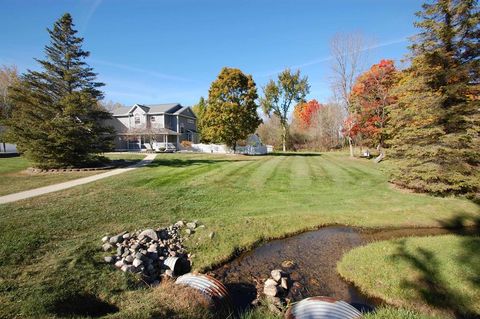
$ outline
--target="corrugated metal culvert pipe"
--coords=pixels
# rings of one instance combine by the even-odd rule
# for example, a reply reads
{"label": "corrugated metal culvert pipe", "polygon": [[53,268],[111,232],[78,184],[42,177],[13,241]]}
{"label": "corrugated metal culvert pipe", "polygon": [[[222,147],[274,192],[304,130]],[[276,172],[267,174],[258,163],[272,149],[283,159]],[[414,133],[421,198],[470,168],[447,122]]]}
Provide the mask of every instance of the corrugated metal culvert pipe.
{"label": "corrugated metal culvert pipe", "polygon": [[192,288],[196,289],[206,296],[213,304],[219,308],[224,311],[233,310],[233,305],[231,297],[227,289],[221,282],[214,278],[210,276],[202,274],[197,274],[189,273],[182,276],[178,277],[175,283],[178,284],[188,286]]}
{"label": "corrugated metal culvert pipe", "polygon": [[343,301],[341,301],[328,297],[311,297],[302,300],[289,308],[285,316],[286,319],[354,319],[363,317],[361,313],[351,305]]}

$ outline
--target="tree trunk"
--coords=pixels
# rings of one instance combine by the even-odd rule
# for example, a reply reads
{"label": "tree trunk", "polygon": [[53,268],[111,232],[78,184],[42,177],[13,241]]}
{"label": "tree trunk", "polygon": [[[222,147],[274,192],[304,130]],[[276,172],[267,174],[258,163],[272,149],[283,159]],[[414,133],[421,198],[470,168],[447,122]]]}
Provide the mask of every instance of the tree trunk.
{"label": "tree trunk", "polygon": [[350,153],[350,157],[352,157],[353,159],[354,155],[354,149],[352,141],[352,139],[353,138],[349,137],[348,138]]}
{"label": "tree trunk", "polygon": [[287,151],[286,150],[287,131],[287,127],[286,124],[282,124],[282,130],[283,128],[282,137],[283,152]]}
{"label": "tree trunk", "polygon": [[380,153],[379,154],[374,160],[375,163],[379,163],[381,161],[385,158],[385,154],[383,149],[380,143],[377,147],[377,149]]}

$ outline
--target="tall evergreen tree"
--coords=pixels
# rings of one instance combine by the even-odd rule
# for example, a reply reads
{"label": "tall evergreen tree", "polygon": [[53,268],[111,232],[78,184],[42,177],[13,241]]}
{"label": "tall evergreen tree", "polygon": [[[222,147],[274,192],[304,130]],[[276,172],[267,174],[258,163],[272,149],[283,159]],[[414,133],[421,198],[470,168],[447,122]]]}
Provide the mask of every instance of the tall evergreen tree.
{"label": "tall evergreen tree", "polygon": [[35,59],[41,66],[41,71],[27,71],[16,86],[11,91],[11,98],[13,106],[12,116],[7,122],[8,130],[7,135],[9,139],[17,144],[17,148],[38,167],[59,167],[88,165],[98,157],[94,155],[107,149],[111,146],[111,128],[105,127],[102,122],[111,116],[98,103],[103,97],[103,93],[98,89],[105,84],[95,81],[96,75],[83,59],[89,57],[89,52],[82,49],[83,38],[77,37],[71,15],[67,13],[54,23],[52,30],[48,29],[51,39],[51,43],[45,47],[46,58],[43,60]]}
{"label": "tall evergreen tree", "polygon": [[246,75],[239,69],[224,67],[216,80],[212,83],[209,91],[208,106],[202,118],[202,133],[208,141],[224,143],[235,150],[238,141],[247,138],[248,135],[254,133],[257,128],[262,122],[258,115],[257,110],[258,106],[255,101],[258,97],[255,83],[251,75]]}
{"label": "tall evergreen tree", "polygon": [[437,0],[423,5],[423,10],[417,13],[420,20],[415,24],[422,31],[415,37],[411,50],[411,67],[404,72],[397,89],[398,102],[390,107],[391,126],[389,143],[392,147],[393,155],[398,161],[398,170],[392,175],[395,182],[404,186],[418,190],[444,195],[449,194],[467,194],[478,199],[480,184],[479,166],[480,162],[479,77],[479,12],[476,0]]}

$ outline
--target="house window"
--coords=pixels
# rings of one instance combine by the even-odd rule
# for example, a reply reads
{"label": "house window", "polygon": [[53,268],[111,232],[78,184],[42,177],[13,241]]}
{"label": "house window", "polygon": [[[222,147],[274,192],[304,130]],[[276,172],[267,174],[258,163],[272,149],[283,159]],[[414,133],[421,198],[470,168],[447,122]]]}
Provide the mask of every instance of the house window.
{"label": "house window", "polygon": [[135,114],[134,120],[135,124],[140,124],[140,116],[137,114]]}
{"label": "house window", "polygon": [[151,122],[155,122],[155,118],[153,115],[150,119]]}

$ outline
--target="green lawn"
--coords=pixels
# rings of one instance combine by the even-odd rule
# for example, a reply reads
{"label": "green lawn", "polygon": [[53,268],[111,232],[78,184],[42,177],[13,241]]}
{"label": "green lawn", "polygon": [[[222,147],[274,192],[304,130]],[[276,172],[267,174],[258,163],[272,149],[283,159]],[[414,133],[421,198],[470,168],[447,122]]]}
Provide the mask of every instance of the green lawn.
{"label": "green lawn", "polygon": [[342,276],[356,285],[367,295],[385,300],[391,305],[418,310],[430,315],[452,318],[478,318],[480,314],[480,237],[445,235],[436,237],[400,239],[375,243],[354,249],[347,253],[339,264],[338,269]]}
{"label": "green lawn", "polygon": [[[97,174],[102,171],[69,172],[49,173],[29,173],[26,169],[32,165],[24,157],[11,157],[9,158],[0,158],[0,196],[58,183],[92,175]],[[111,159],[140,160],[145,156],[141,154],[123,154],[107,153],[106,156]]]}
{"label": "green lawn", "polygon": [[[168,307],[160,302],[150,303],[152,291],[138,288],[136,280],[101,263],[100,238],[106,233],[166,225],[180,219],[198,219],[206,225],[205,230],[200,230],[188,242],[189,249],[195,254],[193,267],[198,270],[205,270],[228,259],[233,254],[270,238],[279,237],[328,224],[342,224],[370,227],[437,226],[461,216],[480,216],[480,208],[470,201],[452,198],[438,198],[399,191],[390,186],[384,173],[370,161],[352,160],[340,153],[253,157],[198,154],[160,154],[151,166],[71,189],[11,204],[0,206],[0,313],[0,317],[53,316],[61,314],[58,307],[66,301],[75,303],[86,295],[119,307],[118,318],[125,317],[140,306],[143,311],[134,313],[136,317],[147,317],[152,307]],[[217,232],[212,241],[207,236],[212,231]]]}

